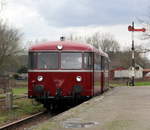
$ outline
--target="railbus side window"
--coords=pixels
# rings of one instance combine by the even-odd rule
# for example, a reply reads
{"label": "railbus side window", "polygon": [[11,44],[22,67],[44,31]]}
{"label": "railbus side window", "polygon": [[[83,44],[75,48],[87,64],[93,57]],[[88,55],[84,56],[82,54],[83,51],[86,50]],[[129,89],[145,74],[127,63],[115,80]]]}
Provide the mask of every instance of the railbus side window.
{"label": "railbus side window", "polygon": [[92,69],[93,67],[92,53],[84,53],[83,58],[83,63],[84,69]]}
{"label": "railbus side window", "polygon": [[109,63],[108,59],[105,59],[105,70],[109,70]]}
{"label": "railbus side window", "polygon": [[29,69],[35,69],[36,67],[36,59],[37,53],[33,52],[29,52],[29,61],[28,65]]}
{"label": "railbus side window", "polygon": [[94,60],[95,63],[94,64],[94,69],[97,70],[101,70],[101,56],[99,54],[95,54],[94,58],[95,62]]}
{"label": "railbus side window", "polygon": [[105,59],[103,55],[101,58],[102,59],[101,63],[101,67],[103,71],[105,68]]}

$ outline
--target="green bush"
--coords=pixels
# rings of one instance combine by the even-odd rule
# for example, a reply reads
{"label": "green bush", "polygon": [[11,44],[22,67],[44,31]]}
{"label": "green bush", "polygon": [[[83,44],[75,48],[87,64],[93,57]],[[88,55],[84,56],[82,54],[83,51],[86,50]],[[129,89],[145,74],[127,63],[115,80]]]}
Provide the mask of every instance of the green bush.
{"label": "green bush", "polygon": [[13,75],[14,80],[15,79],[18,79],[19,77],[19,73],[18,75],[17,73]]}

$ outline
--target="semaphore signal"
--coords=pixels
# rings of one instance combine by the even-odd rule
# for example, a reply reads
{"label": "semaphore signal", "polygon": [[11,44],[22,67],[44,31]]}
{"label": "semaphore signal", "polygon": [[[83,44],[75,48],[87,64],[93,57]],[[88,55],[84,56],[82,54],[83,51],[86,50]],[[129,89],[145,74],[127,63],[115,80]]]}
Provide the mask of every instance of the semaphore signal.
{"label": "semaphore signal", "polygon": [[131,46],[132,54],[132,75],[131,80],[132,86],[135,86],[135,55],[134,52],[135,54],[134,41],[134,33],[135,31],[140,32],[145,32],[146,30],[147,29],[143,28],[138,29],[140,28],[136,29],[134,27],[134,22],[132,22],[132,27],[130,24],[128,27],[128,31],[131,31],[132,33],[132,48]]}
{"label": "semaphore signal", "polygon": [[144,32],[147,30],[145,28],[137,29],[136,30],[133,26],[129,25],[128,27],[128,31],[133,31],[131,32],[135,31],[139,31]]}

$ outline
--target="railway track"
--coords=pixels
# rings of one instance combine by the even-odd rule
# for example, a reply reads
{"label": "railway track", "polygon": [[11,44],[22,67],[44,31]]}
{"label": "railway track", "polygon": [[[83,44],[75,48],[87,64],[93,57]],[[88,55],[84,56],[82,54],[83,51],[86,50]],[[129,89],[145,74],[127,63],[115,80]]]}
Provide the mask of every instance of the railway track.
{"label": "railway track", "polygon": [[47,110],[43,112],[40,112],[25,118],[19,120],[2,126],[0,126],[0,130],[26,130],[31,127],[33,127],[39,124],[40,123],[41,123],[48,120],[49,119],[63,112],[64,112],[73,107],[76,107],[74,106],[70,107],[72,106],[68,107],[67,109],[67,107],[64,109],[55,110],[51,111],[51,112]]}
{"label": "railway track", "polygon": [[[27,117],[11,123],[5,125],[0,127],[0,130],[14,130],[17,129],[17,130],[21,129],[19,130],[23,129],[28,126],[28,128],[31,124],[32,122],[32,125],[36,124],[38,120],[39,123],[43,118],[45,116],[47,116],[48,119],[48,112],[46,111],[43,112],[40,112],[31,116]],[[50,115],[49,116],[50,118]]]}

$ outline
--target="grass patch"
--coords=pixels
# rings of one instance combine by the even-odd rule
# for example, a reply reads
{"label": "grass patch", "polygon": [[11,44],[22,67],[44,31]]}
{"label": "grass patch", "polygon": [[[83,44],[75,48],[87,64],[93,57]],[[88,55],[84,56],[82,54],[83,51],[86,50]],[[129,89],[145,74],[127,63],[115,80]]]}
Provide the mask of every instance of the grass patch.
{"label": "grass patch", "polygon": [[[28,88],[24,87],[22,88],[14,88],[12,89],[13,93],[14,98],[15,97],[18,97],[19,96],[27,93],[28,92]],[[0,99],[7,97],[6,96],[6,94],[0,94]]]}
{"label": "grass patch", "polygon": [[1,99],[5,98],[5,94],[0,94],[0,99]]}
{"label": "grass patch", "polygon": [[[16,81],[15,86],[16,87],[12,88],[13,95],[20,95],[24,94],[28,92],[27,81]],[[0,93],[0,98],[4,98],[5,96],[5,94],[4,93]]]}
{"label": "grass patch", "polygon": [[135,86],[150,86],[150,82],[148,81],[143,81],[139,82],[135,82]]}
{"label": "grass patch", "polygon": [[[110,81],[110,86],[114,87],[127,86],[127,80],[113,80],[115,81]],[[150,86],[150,81],[136,81],[135,79],[135,86]]]}
{"label": "grass patch", "polygon": [[17,107],[12,110],[8,112],[9,111],[0,111],[0,125],[10,122],[15,120],[20,119],[22,118],[30,115],[41,111],[44,110],[43,105],[40,104],[36,106],[33,105],[31,99],[21,99],[14,101],[14,105]]}
{"label": "grass patch", "polygon": [[19,95],[27,93],[28,92],[27,88],[28,89],[27,87],[23,87],[21,88],[13,88],[13,90],[12,90],[14,95]]}

